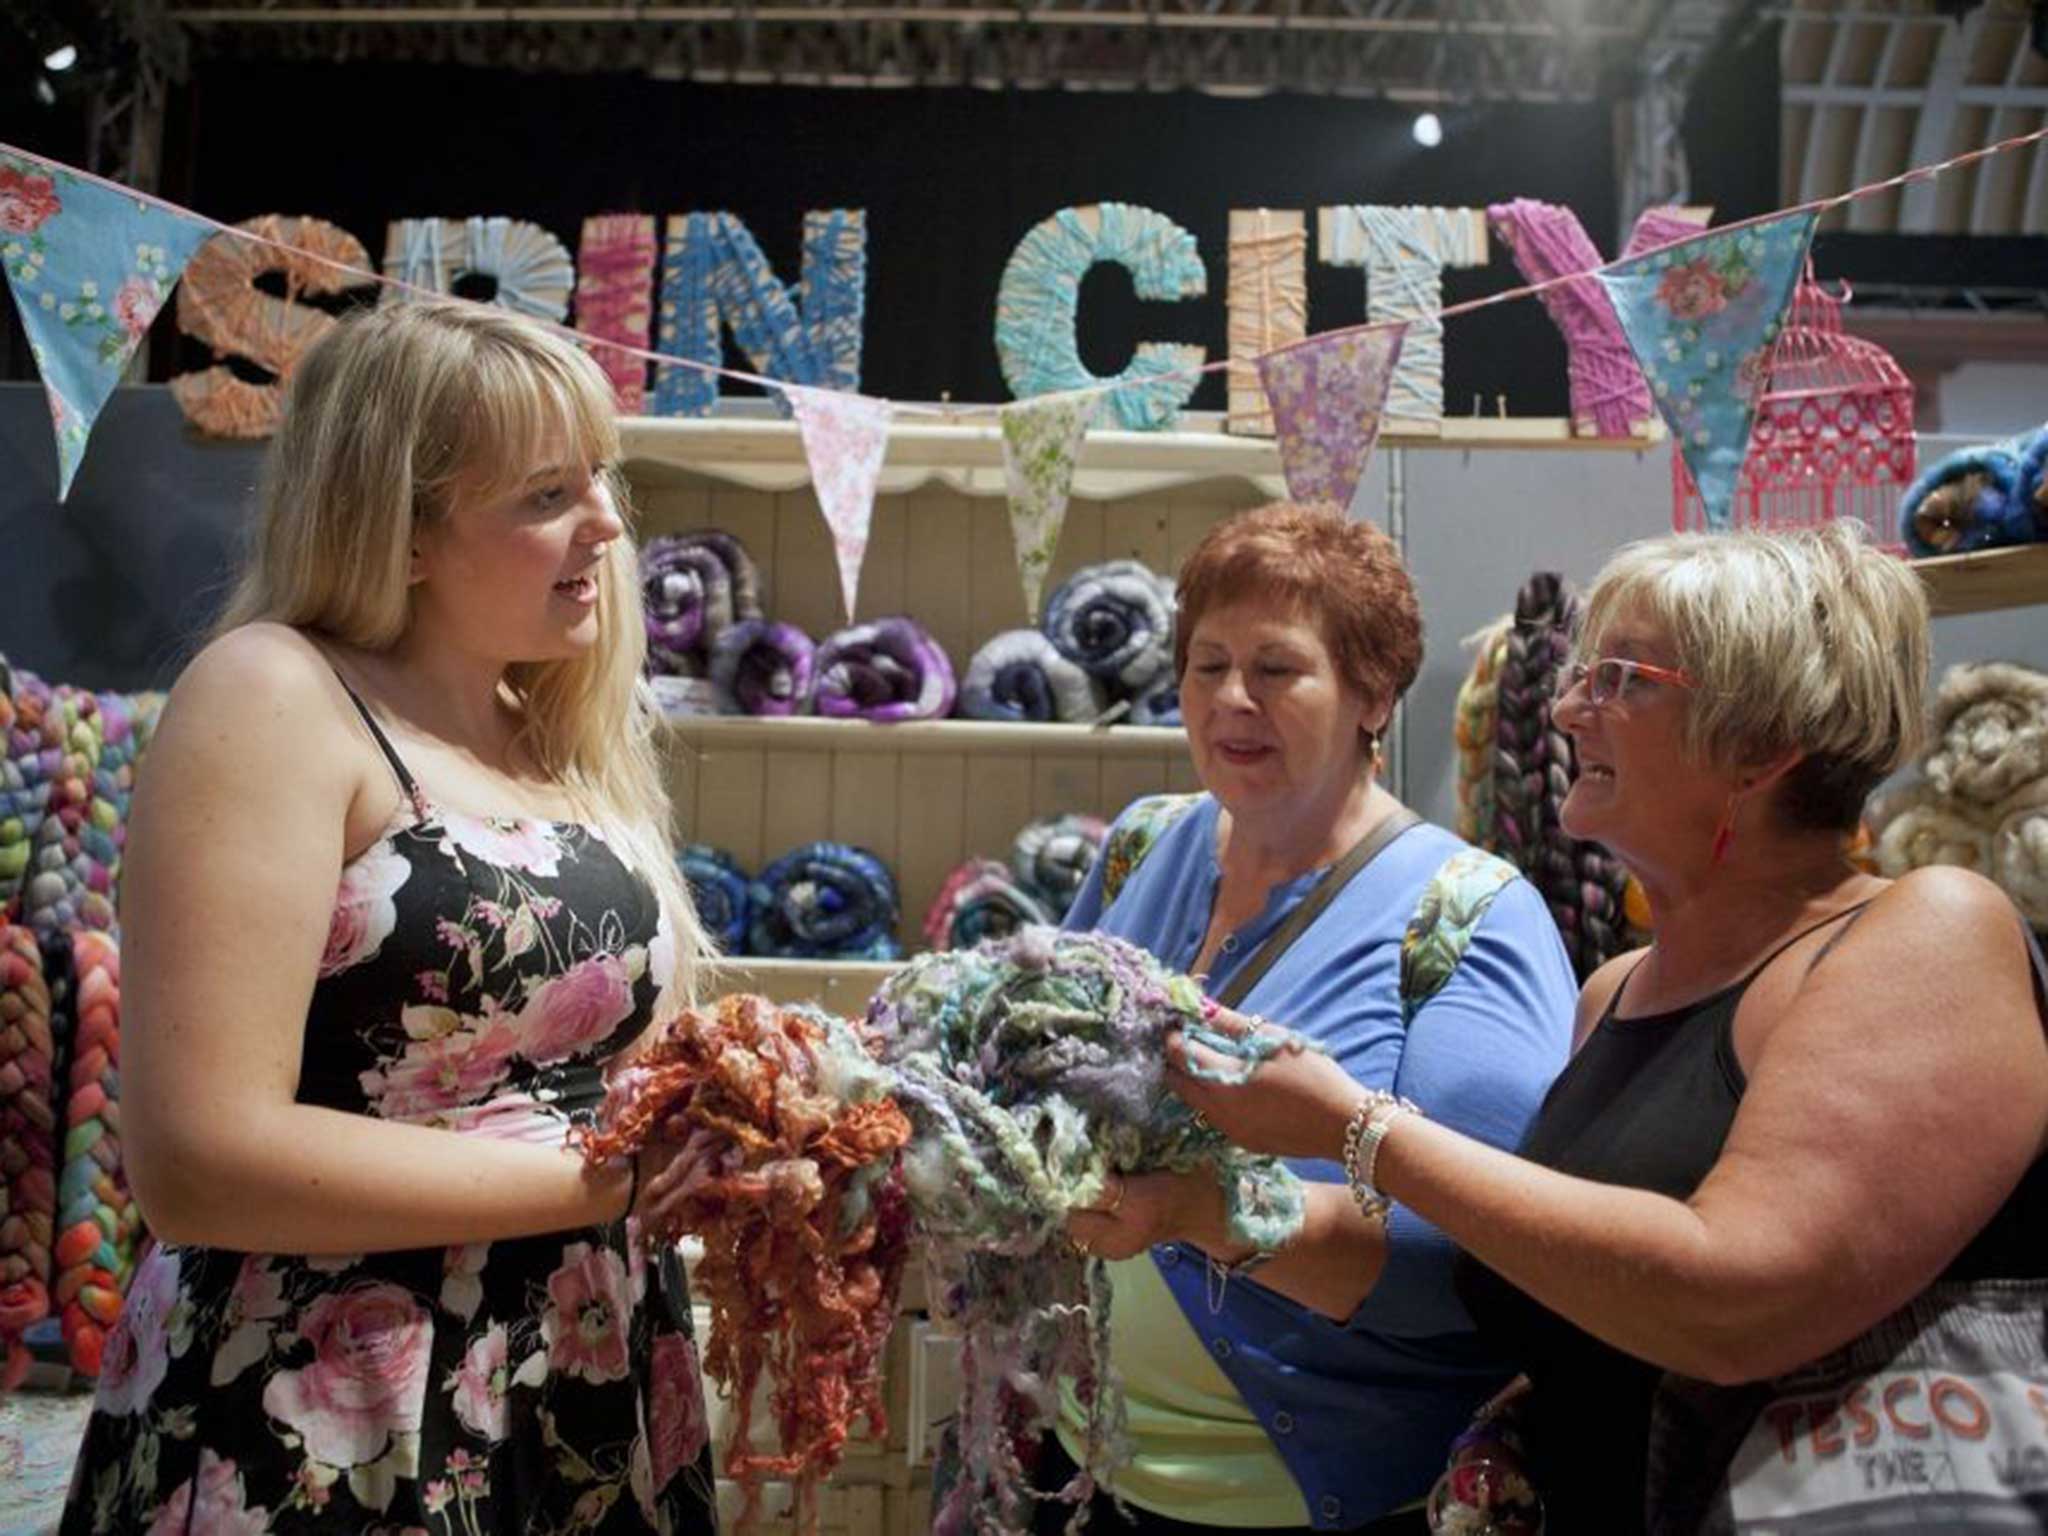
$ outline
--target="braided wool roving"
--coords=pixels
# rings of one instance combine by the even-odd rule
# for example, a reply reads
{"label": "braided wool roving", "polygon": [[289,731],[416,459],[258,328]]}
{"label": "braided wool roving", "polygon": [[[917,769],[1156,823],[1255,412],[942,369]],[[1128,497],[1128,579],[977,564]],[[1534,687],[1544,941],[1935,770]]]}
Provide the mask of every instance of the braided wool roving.
{"label": "braided wool roving", "polygon": [[0,1393],[17,1387],[32,1363],[20,1336],[27,1327],[48,1315],[56,1199],[56,1101],[53,1085],[54,1057],[50,996],[35,935],[23,925],[0,922]]}
{"label": "braided wool roving", "polygon": [[1557,676],[1569,659],[1578,613],[1577,598],[1557,572],[1538,572],[1519,592],[1498,687],[1494,780],[1497,851],[1517,864],[1544,895],[1581,980],[1627,946],[1625,908],[1626,870],[1597,844],[1578,842],[1563,831],[1558,813],[1576,772],[1572,742],[1553,720],[1552,703]]}
{"label": "braided wool roving", "polygon": [[1457,692],[1454,738],[1458,754],[1457,785],[1457,833],[1468,842],[1491,851],[1496,847],[1494,821],[1494,768],[1500,671],[1505,661],[1513,618],[1505,615],[1466,642],[1475,653],[1472,668]]}
{"label": "braided wool roving", "polygon": [[42,695],[38,761],[49,789],[42,819],[33,839],[29,865],[20,898],[23,917],[42,937],[73,928],[109,929],[113,923],[110,875],[104,865],[97,867],[85,848],[83,834],[93,818],[94,785],[102,744],[98,699],[93,693],[62,686],[51,688],[26,673],[16,673],[17,686],[32,685]]}
{"label": "braided wool roving", "polygon": [[15,908],[27,881],[50,792],[50,780],[59,754],[44,742],[44,718],[50,699],[49,691],[32,673],[12,668],[0,657],[0,729],[6,734],[0,744],[0,911]]}
{"label": "braided wool roving", "polygon": [[1272,1050],[1270,1036],[1241,1041],[1208,1027],[1210,1005],[1194,981],[1165,971],[1146,952],[1107,936],[1028,927],[1012,938],[967,951],[922,955],[895,973],[872,999],[867,1019],[915,1132],[903,1158],[906,1191],[926,1248],[935,1306],[962,1330],[961,1474],[934,1524],[937,1530],[1028,1530],[1028,1482],[1015,1452],[1016,1409],[1039,1428],[1052,1421],[1057,1379],[1072,1376],[1089,1415],[1081,1471],[1061,1496],[1084,1507],[1097,1477],[1126,1457],[1122,1394],[1107,1369],[1111,1296],[1107,1269],[1075,1254],[1061,1241],[1069,1213],[1104,1201],[1114,1172],[1209,1169],[1220,1180],[1233,1236],[1270,1251],[1298,1231],[1305,1207],[1301,1183],[1283,1164],[1236,1150],[1164,1087],[1165,1038],[1174,1029],[1247,1062]]}
{"label": "braided wool roving", "polygon": [[[635,1152],[657,1138],[683,1144],[686,1206],[677,1231],[706,1239],[692,1279],[712,1310],[704,1368],[733,1398],[734,1421],[723,1470],[747,1491],[741,1529],[753,1523],[763,1480],[790,1479],[798,1486],[798,1530],[815,1530],[817,1487],[838,1464],[853,1421],[863,1417],[876,1437],[887,1433],[878,1365],[894,1316],[908,1249],[909,1223],[896,1156],[910,1135],[910,1123],[889,1095],[890,1080],[851,1025],[813,1008],[779,1008],[759,996],[733,995],[675,1018],[611,1085],[598,1129],[584,1138],[585,1155],[594,1162]],[[782,1454],[768,1456],[751,1448],[752,1403],[763,1370],[768,1371]]]}
{"label": "braided wool roving", "polygon": [[119,1127],[119,1056],[120,968],[116,940],[104,932],[80,931],[71,936],[67,994],[55,1008],[70,1023],[62,1170],[58,1182],[52,1301],[58,1311],[73,1369],[88,1378],[98,1376],[106,1333],[120,1313],[121,1299],[136,1262],[142,1220],[123,1173]]}

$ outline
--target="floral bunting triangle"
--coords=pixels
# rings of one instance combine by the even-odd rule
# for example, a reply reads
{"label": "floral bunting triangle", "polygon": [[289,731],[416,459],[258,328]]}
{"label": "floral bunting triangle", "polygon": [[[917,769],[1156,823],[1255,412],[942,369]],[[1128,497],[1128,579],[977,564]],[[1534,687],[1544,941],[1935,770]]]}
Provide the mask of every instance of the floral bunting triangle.
{"label": "floral bunting triangle", "polygon": [[137,347],[195,251],[211,232],[208,226],[57,167],[0,152],[0,259],[51,406],[58,458],[58,500],[66,498],[93,426]]}
{"label": "floral bunting triangle", "polygon": [[1819,215],[1805,211],[1689,240],[1617,264],[1598,273],[1656,402],[1700,493],[1708,527],[1730,527],[1737,478],[1747,450],[1757,401],[1768,382],[1770,360]]}
{"label": "floral bunting triangle", "polygon": [[890,402],[871,397],[791,385],[783,387],[799,427],[819,507],[833,538],[847,622],[854,622],[860,571],[869,539],[873,505],[892,414]]}
{"label": "floral bunting triangle", "polygon": [[1029,623],[1037,623],[1043,589],[1061,534],[1080,446],[1103,401],[1099,392],[1050,393],[1006,406],[999,411],[1009,509],[1016,560]]}
{"label": "floral bunting triangle", "polygon": [[1389,386],[1401,352],[1406,325],[1398,321],[1314,338],[1257,359],[1261,382],[1271,406],[1276,440],[1290,497],[1298,502],[1321,502],[1348,510],[1380,430]]}

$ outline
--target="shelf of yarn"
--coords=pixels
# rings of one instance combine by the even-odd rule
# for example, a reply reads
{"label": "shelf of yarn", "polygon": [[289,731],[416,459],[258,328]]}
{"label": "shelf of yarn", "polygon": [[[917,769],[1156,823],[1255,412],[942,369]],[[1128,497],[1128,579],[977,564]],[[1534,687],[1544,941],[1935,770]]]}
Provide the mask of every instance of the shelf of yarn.
{"label": "shelf of yarn", "polygon": [[[1176,429],[1145,433],[1100,428],[1089,432],[1078,462],[1073,494],[1084,499],[1111,500],[1208,481],[1229,480],[1251,487],[1268,500],[1286,494],[1274,440],[1227,432],[1220,413],[1188,412]],[[633,417],[621,421],[623,450],[637,482],[646,471],[695,475],[766,492],[790,491],[809,484],[810,472],[796,424],[762,414],[702,418]],[[902,494],[937,484],[978,498],[1006,495],[1001,434],[992,407],[960,408],[967,421],[898,416],[892,423],[878,490],[883,495]],[[1567,419],[1470,416],[1425,423],[1391,422],[1379,441],[1385,447],[1472,449],[1539,448],[1643,450],[1664,439],[1655,424],[1626,439],[1579,436]]]}
{"label": "shelf of yarn", "polygon": [[1927,589],[1933,613],[1940,616],[1976,613],[2048,602],[2048,543],[2036,543],[1955,555],[1920,559],[1910,562]]}
{"label": "shelf of yarn", "polygon": [[992,750],[1169,759],[1186,756],[1186,736],[1180,727],[995,722],[960,719],[890,723],[812,716],[764,717],[721,715],[680,715],[667,718],[666,729],[672,744],[708,752],[743,749],[886,753],[960,753]]}
{"label": "shelf of yarn", "polygon": [[812,1003],[842,1017],[857,1018],[863,1016],[870,998],[899,963],[886,961],[785,959],[733,955],[720,960],[706,990],[708,995],[756,993],[779,1004]]}

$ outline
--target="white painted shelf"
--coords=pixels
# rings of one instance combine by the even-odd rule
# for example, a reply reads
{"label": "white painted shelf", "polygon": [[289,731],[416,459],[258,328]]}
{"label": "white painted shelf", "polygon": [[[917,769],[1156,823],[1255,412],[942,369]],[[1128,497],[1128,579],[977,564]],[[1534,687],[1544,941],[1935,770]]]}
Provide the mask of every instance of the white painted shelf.
{"label": "white painted shelf", "polygon": [[1919,559],[1911,562],[1928,591],[1932,611],[1938,616],[1975,613],[2048,603],[2048,542],[1989,550],[1960,555]]}

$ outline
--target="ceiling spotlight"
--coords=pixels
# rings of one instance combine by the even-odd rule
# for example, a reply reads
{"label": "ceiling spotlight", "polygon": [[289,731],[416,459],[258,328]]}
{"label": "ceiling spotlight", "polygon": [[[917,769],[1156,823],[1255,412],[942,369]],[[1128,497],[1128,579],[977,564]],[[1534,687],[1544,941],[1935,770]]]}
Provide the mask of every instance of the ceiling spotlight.
{"label": "ceiling spotlight", "polygon": [[46,75],[38,73],[34,82],[33,92],[37,100],[45,107],[54,106],[57,100],[56,93]]}
{"label": "ceiling spotlight", "polygon": [[43,62],[45,68],[53,72],[62,72],[71,68],[76,64],[78,56],[77,48],[70,44],[64,44],[46,55]]}
{"label": "ceiling spotlight", "polygon": [[1439,117],[1433,112],[1423,112],[1415,118],[1412,127],[1412,135],[1416,143],[1425,148],[1434,148],[1441,144],[1443,137],[1443,126]]}

